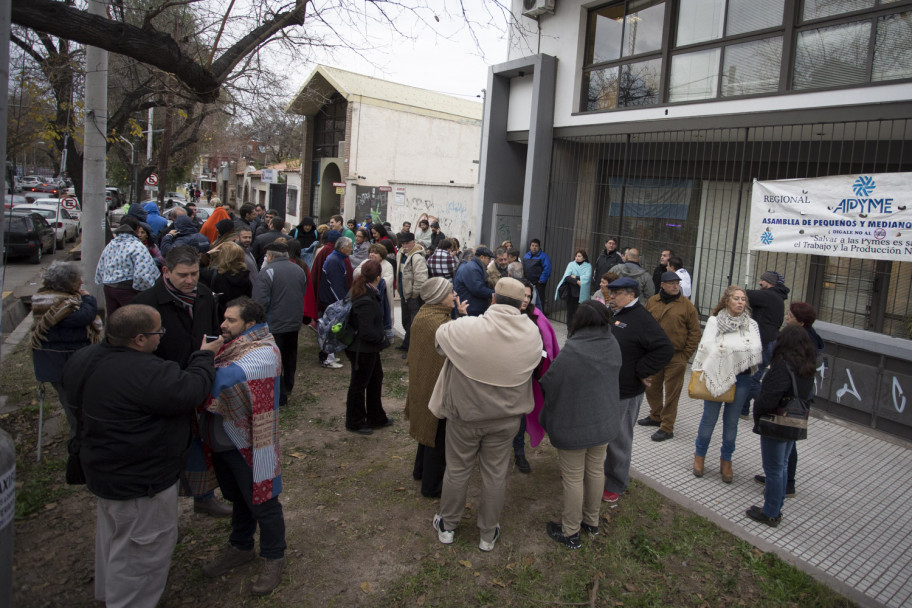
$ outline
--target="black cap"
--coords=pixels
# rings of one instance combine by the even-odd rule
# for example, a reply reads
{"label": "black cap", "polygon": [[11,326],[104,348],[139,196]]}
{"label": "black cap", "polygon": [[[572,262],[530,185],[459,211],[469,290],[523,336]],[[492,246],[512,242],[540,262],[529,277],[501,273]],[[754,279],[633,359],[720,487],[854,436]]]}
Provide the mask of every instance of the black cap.
{"label": "black cap", "polygon": [[681,281],[681,277],[676,273],[672,271],[667,271],[662,273],[661,278],[661,282]]}

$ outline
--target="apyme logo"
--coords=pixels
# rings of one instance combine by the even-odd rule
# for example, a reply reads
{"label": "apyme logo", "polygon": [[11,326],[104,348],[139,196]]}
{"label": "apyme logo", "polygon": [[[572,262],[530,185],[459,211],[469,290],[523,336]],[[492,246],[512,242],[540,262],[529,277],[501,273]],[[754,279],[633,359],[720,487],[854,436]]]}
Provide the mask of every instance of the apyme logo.
{"label": "apyme logo", "polygon": [[836,206],[827,208],[835,213],[842,214],[857,213],[861,218],[865,218],[869,214],[889,214],[893,212],[892,206],[894,198],[869,198],[876,188],[874,177],[869,176],[859,176],[853,184],[852,188],[857,198],[843,198]]}
{"label": "apyme logo", "polygon": [[861,176],[853,183],[853,190],[856,196],[870,196],[873,191],[875,190],[876,186],[874,179],[870,176]]}

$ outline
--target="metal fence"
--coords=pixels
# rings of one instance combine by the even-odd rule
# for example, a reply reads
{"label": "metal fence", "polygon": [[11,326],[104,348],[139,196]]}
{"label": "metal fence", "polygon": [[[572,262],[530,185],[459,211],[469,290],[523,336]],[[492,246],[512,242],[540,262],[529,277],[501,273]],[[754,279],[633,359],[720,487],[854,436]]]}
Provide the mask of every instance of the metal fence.
{"label": "metal fence", "polygon": [[[636,247],[641,253],[641,265],[651,274],[665,248],[681,256],[694,281],[692,300],[704,318],[730,283],[757,289],[758,276],[767,269],[783,274],[791,290],[790,301],[808,301],[817,308],[820,320],[908,339],[912,325],[910,302],[912,263],[798,254],[747,253],[751,185],[754,179],[765,180],[817,177],[850,174],[912,171],[912,119],[652,132],[556,138],[553,146],[551,178],[544,246],[554,265],[551,300],[567,264],[577,249],[586,249],[593,264],[609,236],[619,238],[621,247]],[[550,312],[558,320],[564,320],[563,302],[555,301]]]}

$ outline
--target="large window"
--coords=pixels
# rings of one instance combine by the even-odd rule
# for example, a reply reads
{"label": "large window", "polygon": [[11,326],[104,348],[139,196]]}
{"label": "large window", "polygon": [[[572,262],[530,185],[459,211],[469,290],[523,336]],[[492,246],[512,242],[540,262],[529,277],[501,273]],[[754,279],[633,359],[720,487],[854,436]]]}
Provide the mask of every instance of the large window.
{"label": "large window", "polygon": [[783,0],[629,0],[589,10],[583,69],[581,111],[609,110],[630,107],[823,88],[849,87],[894,80],[912,78],[912,0],[798,0],[794,9]]}
{"label": "large window", "polygon": [[629,0],[618,4],[591,11],[589,15],[585,63],[587,67],[583,74],[584,110],[597,110],[658,104],[662,66],[661,54],[666,7],[664,0]]}

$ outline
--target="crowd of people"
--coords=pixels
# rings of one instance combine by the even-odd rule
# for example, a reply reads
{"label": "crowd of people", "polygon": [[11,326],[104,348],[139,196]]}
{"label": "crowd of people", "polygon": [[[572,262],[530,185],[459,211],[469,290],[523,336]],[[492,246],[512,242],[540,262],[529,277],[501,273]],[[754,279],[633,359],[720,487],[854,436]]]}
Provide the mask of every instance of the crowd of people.
{"label": "crowd of people", "polygon": [[[406,221],[398,233],[369,217],[359,224],[335,214],[323,225],[308,217],[289,230],[281,213],[248,203],[235,210],[214,197],[217,208],[205,222],[195,220],[192,205],[172,207],[163,218],[156,209],[132,205],[102,253],[93,278],[104,290],[106,318],[102,325],[96,300],[84,290],[77,266],[54,262],[33,302],[35,320],[31,337],[37,380],[54,385],[71,427],[70,458],[83,469],[87,487],[99,500],[96,536],[96,598],[111,605],[154,606],[162,593],[177,538],[177,495],[193,496],[195,512],[232,519],[228,543],[217,558],[203,567],[203,575],[216,578],[255,558],[254,533],[259,527],[261,572],[251,592],[266,596],[281,582],[286,550],[278,424],[279,410],[293,398],[300,328],[313,327],[332,304],[350,302],[348,322],[354,337],[344,350],[350,372],[344,419],[347,431],[366,436],[396,423],[382,404],[382,351],[394,345],[394,293],[398,293],[404,337],[399,345],[410,379],[404,414],[417,445],[412,474],[423,496],[440,500],[432,522],[439,542],[449,545],[463,516],[468,483],[477,464],[481,478],[481,500],[476,509],[480,551],[492,551],[498,539],[511,457],[519,473],[532,473],[524,446],[536,447],[547,434],[558,455],[564,499],[559,521],[547,522],[544,532],[569,549],[579,549],[582,534],[599,534],[599,502],[617,502],[629,488],[634,426],[654,426],[653,441],[671,440],[688,364],[708,392],[695,441],[693,475],[703,477],[711,436],[722,413],[721,479],[731,484],[739,419],[753,411],[755,433],[760,432],[765,500],[745,515],[766,525],[778,526],[785,497],[795,495],[796,442],[763,435],[763,420],[775,414],[786,397],[812,398],[813,374],[823,343],[812,327],[817,314],[808,303],[794,301],[784,313],[789,290],[776,271],[762,273],[757,291],[729,285],[703,327],[689,296],[694,286],[680,256],[666,249],[652,274],[641,266],[640,252],[610,237],[594,263],[579,249],[551,288],[552,261],[536,238],[523,254],[510,241],[467,248],[442,232],[436,218],[420,217],[414,234]],[[562,349],[548,315],[550,293],[565,303],[568,338]],[[346,367],[333,353],[320,351],[316,364],[333,371]],[[109,382],[111,368],[124,370],[119,384]],[[638,419],[644,395],[650,412]],[[216,487],[230,506],[215,498]]]}

